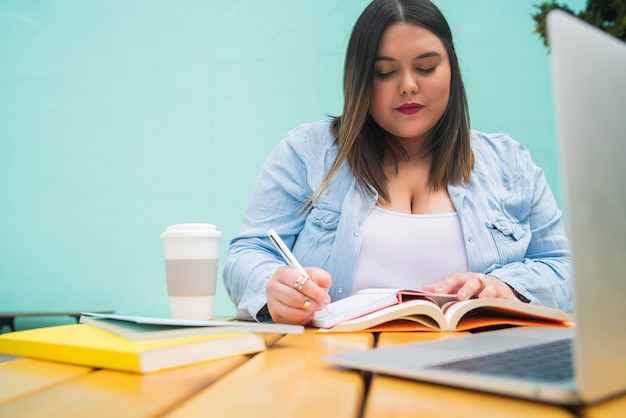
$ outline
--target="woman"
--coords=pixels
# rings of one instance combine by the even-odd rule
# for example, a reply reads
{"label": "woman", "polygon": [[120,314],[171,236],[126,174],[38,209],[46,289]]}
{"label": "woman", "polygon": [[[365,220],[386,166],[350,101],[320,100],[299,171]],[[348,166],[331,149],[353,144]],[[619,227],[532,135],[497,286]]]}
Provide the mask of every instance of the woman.
{"label": "woman", "polygon": [[[238,318],[301,324],[306,324],[323,305],[367,287],[409,288],[456,294],[458,299],[493,297],[531,302],[569,310],[571,288],[569,251],[561,214],[542,172],[532,161],[527,150],[508,136],[487,134],[470,130],[466,96],[449,27],[439,9],[428,0],[375,0],[366,8],[355,24],[347,49],[344,78],[344,109],[340,118],[297,126],[277,147],[266,162],[254,188],[239,235],[232,240],[224,270],[225,285],[237,308]],[[275,228],[311,277],[307,281],[294,269],[286,266],[266,235],[269,228]]]}

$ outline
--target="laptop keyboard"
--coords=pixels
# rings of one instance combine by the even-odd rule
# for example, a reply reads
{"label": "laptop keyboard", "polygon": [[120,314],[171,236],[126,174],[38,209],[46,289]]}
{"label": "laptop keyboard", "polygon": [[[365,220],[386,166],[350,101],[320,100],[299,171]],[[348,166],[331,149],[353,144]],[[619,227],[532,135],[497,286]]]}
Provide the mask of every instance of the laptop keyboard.
{"label": "laptop keyboard", "polygon": [[537,380],[549,382],[555,382],[573,379],[572,360],[572,340],[566,339],[524,348],[516,349],[494,354],[432,366],[430,368],[435,369],[454,370],[486,375],[496,375],[528,380]]}

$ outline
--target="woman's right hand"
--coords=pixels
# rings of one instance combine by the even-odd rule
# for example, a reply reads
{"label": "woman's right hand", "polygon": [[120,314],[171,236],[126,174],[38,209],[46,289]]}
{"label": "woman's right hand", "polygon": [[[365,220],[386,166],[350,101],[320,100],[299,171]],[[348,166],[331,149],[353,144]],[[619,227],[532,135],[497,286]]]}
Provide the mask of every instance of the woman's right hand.
{"label": "woman's right hand", "polygon": [[331,278],[328,272],[316,267],[304,268],[311,279],[305,278],[293,268],[286,266],[277,269],[266,285],[267,304],[270,315],[275,323],[283,323],[305,325],[311,321],[317,311],[330,302],[331,298],[328,293],[331,283]]}

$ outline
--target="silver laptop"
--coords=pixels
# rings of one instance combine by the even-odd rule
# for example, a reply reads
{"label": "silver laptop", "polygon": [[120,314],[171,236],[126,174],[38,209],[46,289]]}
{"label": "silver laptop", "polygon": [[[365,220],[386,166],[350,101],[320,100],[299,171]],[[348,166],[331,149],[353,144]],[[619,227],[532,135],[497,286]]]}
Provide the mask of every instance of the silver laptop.
{"label": "silver laptop", "polygon": [[[564,12],[554,11],[548,15],[548,30],[554,87],[557,124],[566,203],[565,210],[572,250],[574,289],[574,314],[577,327],[572,329],[519,327],[473,334],[468,336],[329,356],[325,359],[337,365],[395,376],[561,404],[591,404],[626,391],[626,194],[624,183],[626,159],[626,44]],[[514,371],[512,356],[532,350],[551,350],[555,344],[570,354],[534,353],[521,371]],[[534,368],[540,369],[542,376],[531,376]],[[537,366],[542,359],[548,359],[548,365]]]}

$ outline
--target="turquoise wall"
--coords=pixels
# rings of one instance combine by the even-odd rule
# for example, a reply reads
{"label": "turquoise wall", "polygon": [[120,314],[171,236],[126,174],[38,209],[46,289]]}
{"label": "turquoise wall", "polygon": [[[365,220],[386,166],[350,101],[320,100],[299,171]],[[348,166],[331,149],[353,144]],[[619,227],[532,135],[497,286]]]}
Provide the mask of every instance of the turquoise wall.
{"label": "turquoise wall", "polygon": [[[369,0],[176,0],[1,0],[0,13],[0,310],[86,310],[113,309],[120,314],[169,315],[160,232],[169,224],[185,222],[214,222],[222,232],[220,271],[230,238],[237,232],[251,187],[265,157],[290,128],[305,121],[340,113],[343,56],[351,27]],[[481,130],[507,132],[530,148],[560,200],[548,55],[545,47],[533,31],[534,0],[438,0],[454,32],[469,95],[473,128]],[[220,282],[215,310],[218,315],[234,315],[234,308]],[[574,9],[584,6],[583,0],[569,2]]]}

